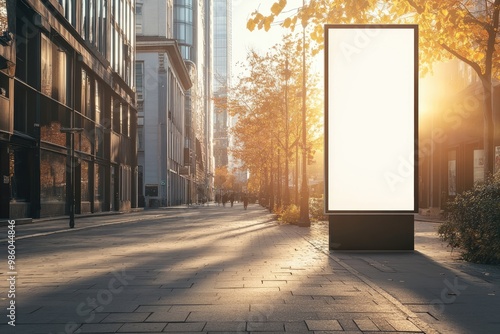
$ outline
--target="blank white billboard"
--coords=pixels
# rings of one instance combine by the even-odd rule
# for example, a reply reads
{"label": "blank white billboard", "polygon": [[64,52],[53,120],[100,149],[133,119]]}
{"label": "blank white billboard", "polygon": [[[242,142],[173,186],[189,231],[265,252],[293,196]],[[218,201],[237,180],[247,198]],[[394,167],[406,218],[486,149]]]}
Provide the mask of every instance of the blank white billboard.
{"label": "blank white billboard", "polygon": [[418,31],[416,25],[325,25],[325,82],[326,108],[325,112],[326,198],[325,204],[327,213],[344,212],[413,212],[417,209],[416,176],[417,129],[418,73]]}

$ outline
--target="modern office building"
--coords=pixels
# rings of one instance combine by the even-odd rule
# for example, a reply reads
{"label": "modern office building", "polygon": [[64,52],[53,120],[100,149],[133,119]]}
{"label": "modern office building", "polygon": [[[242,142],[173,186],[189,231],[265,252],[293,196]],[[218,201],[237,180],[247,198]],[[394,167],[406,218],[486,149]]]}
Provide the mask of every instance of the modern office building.
{"label": "modern office building", "polygon": [[[76,214],[118,210],[126,211],[137,206],[136,115],[134,86],[135,28],[134,20],[135,0],[46,0],[2,0],[0,4],[1,27],[0,38],[0,217],[39,217],[69,214],[71,193],[75,194]],[[74,161],[70,161],[73,147]]]}
{"label": "modern office building", "polygon": [[[231,86],[232,46],[232,1],[228,0],[213,0],[213,61],[214,65],[212,85],[214,97],[218,100],[224,102],[227,98],[228,90]],[[241,169],[241,162],[236,159],[231,153],[229,148],[234,146],[234,140],[231,135],[231,128],[237,123],[237,117],[230,115],[227,109],[219,106],[215,108],[214,115],[213,129],[214,137],[214,158],[216,167],[227,167],[231,174],[235,176],[237,181],[241,184],[245,184],[247,180],[247,171]]]}
{"label": "modern office building", "polygon": [[174,25],[173,17],[174,9],[173,1],[157,0],[137,0],[136,6],[137,57],[136,66],[136,78],[138,121],[137,143],[138,149],[139,193],[140,205],[148,207],[177,205],[187,203],[189,199],[191,178],[189,174],[189,170],[184,161],[186,121],[185,110],[186,92],[192,87],[191,76],[182,56],[180,47],[173,37]]}
{"label": "modern office building", "polygon": [[[231,72],[231,47],[232,15],[232,4],[230,0],[213,0],[213,78],[212,82],[214,98],[223,101],[227,98],[227,91],[230,86]],[[214,151],[215,167],[229,166],[229,153],[228,148],[230,144],[229,132],[230,124],[230,116],[227,110],[217,106],[214,112],[213,134],[214,136]]]}
{"label": "modern office building", "polygon": [[211,91],[208,77],[211,70],[211,61],[210,57],[211,49],[210,31],[211,27],[211,1],[201,0],[174,0],[174,37],[179,44],[181,55],[185,59],[193,85],[186,93],[185,100],[185,166],[189,181],[188,194],[190,203],[202,202],[211,198],[211,181],[213,173],[211,169],[211,136],[208,130],[208,122],[211,118]]}

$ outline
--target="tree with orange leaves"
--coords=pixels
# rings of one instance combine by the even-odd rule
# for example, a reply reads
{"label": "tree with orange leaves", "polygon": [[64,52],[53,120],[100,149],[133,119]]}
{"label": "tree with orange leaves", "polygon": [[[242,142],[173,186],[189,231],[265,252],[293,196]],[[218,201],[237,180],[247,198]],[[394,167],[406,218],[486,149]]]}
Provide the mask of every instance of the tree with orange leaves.
{"label": "tree with orange leaves", "polygon": [[[232,129],[235,145],[232,149],[233,156],[244,163],[244,167],[250,171],[251,185],[255,188],[258,183],[261,194],[266,194],[271,211],[274,207],[285,207],[291,204],[293,196],[298,201],[298,195],[292,196],[290,181],[295,175],[295,189],[298,189],[298,156],[300,149],[302,131],[301,127],[302,83],[302,64],[300,60],[301,45],[299,36],[286,36],[282,43],[275,45],[264,55],[251,50],[247,56],[246,71],[239,77],[236,85],[229,90],[229,96],[227,100],[216,101],[216,103],[227,103],[224,107],[233,115],[238,116],[238,122]],[[322,138],[322,101],[317,86],[318,78],[308,74],[307,118],[309,126],[307,132],[309,150],[313,151]]]}
{"label": "tree with orange leaves", "polygon": [[[293,30],[298,23],[304,26],[309,25],[310,38],[317,42],[316,53],[323,48],[323,25],[328,23],[343,24],[365,23],[378,24],[406,24],[411,23],[419,25],[419,53],[421,74],[425,76],[435,62],[455,58],[459,59],[471,67],[480,79],[483,90],[484,138],[485,177],[493,172],[494,150],[493,83],[500,78],[500,54],[499,50],[500,38],[499,30],[500,0],[475,1],[471,0],[376,0],[354,1],[332,0],[311,0],[294,15],[285,19],[280,25]],[[260,29],[269,30],[276,17],[286,8],[287,0],[279,0],[272,5],[269,16],[256,11],[247,23],[248,30]]]}

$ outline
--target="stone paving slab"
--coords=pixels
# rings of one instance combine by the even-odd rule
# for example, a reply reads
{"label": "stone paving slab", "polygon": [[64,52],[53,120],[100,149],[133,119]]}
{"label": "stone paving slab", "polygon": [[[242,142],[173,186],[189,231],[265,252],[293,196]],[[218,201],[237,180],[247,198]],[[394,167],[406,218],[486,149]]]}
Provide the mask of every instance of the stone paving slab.
{"label": "stone paving slab", "polygon": [[198,332],[202,331],[206,324],[206,322],[187,322],[175,323],[171,322],[173,323],[168,323],[164,330],[162,331],[167,332]]}
{"label": "stone paving slab", "polygon": [[167,325],[167,323],[127,323],[125,324],[119,328],[118,332],[121,333],[143,333],[162,332],[165,328]]}
{"label": "stone paving slab", "polygon": [[[331,255],[324,247],[309,241],[316,230],[276,223],[261,207],[252,206],[245,212],[236,205],[233,211],[218,206],[177,211],[174,220],[171,215],[155,215],[153,221],[146,218],[130,222],[131,216],[124,215],[127,222],[106,224],[106,218],[102,218],[103,226],[87,228],[29,238],[27,232],[23,234],[26,238],[19,241],[19,266],[32,275],[19,284],[20,303],[32,304],[33,308],[18,308],[18,324],[24,333],[50,332],[61,333],[69,326],[84,333],[225,333],[335,333],[431,332],[403,308]],[[18,332],[0,323],[0,332],[8,334]],[[63,272],[64,279],[53,279]]]}
{"label": "stone paving slab", "polygon": [[306,324],[309,330],[316,331],[342,331],[343,329],[338,320],[305,320]]}

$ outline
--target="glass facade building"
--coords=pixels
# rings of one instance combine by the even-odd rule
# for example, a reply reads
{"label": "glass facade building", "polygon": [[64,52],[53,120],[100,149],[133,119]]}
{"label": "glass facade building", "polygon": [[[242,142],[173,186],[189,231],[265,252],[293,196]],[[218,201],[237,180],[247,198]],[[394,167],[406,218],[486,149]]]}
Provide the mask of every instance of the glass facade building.
{"label": "glass facade building", "polygon": [[[2,218],[39,217],[69,214],[69,196],[74,190],[77,214],[116,210],[129,210],[137,205],[137,170],[135,141],[136,123],[135,94],[133,89],[135,41],[134,0],[109,0],[11,1],[7,0],[8,30],[14,39],[11,44],[0,48],[11,55],[0,72],[0,86],[5,87],[5,98],[0,106],[2,115],[10,115],[4,125],[0,120],[0,170],[2,175],[0,209]],[[60,131],[67,128],[82,129],[73,135]],[[70,146],[74,146],[74,163],[71,165]]]}
{"label": "glass facade building", "polygon": [[[213,0],[213,78],[212,82],[213,86],[213,93],[216,98],[223,99],[227,96],[227,88],[230,84],[231,70],[231,35],[232,13],[232,5],[230,0]],[[215,110],[214,115],[214,158],[216,167],[228,166],[229,162],[229,155],[228,151],[229,141],[229,130],[230,122],[227,110]]]}
{"label": "glass facade building", "polygon": [[202,202],[208,197],[207,180],[209,159],[207,139],[208,135],[206,123],[210,113],[208,104],[210,93],[207,84],[207,78],[211,67],[208,55],[210,51],[210,35],[206,32],[211,30],[209,26],[211,11],[211,2],[204,0],[174,0],[174,37],[179,45],[181,54],[187,65],[193,84],[192,88],[186,92],[185,107],[185,164],[190,167],[189,176],[189,194],[190,202]]}
{"label": "glass facade building", "polygon": [[193,50],[194,46],[194,17],[195,19],[194,7],[198,2],[195,0],[174,0],[174,35],[179,45],[182,57],[187,60],[190,60],[196,64],[196,54]]}

